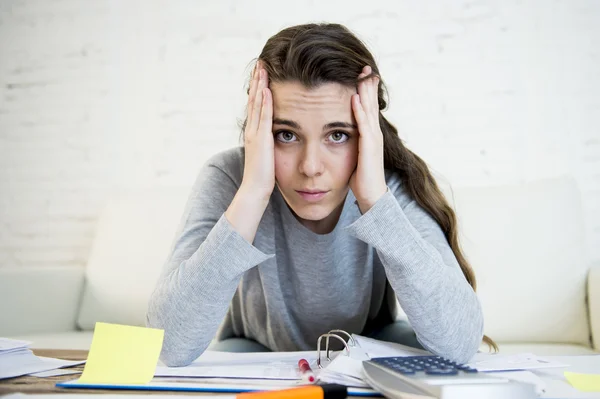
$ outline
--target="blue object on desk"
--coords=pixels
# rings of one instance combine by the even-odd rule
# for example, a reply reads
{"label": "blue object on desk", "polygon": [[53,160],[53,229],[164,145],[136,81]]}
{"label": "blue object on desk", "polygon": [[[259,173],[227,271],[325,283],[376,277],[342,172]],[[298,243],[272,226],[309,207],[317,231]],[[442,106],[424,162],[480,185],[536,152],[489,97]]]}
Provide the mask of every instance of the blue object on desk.
{"label": "blue object on desk", "polygon": [[[163,381],[157,382],[151,382],[147,384],[132,385],[110,384],[97,384],[79,383],[75,380],[57,383],[55,387],[78,389],[97,389],[120,390],[164,391],[195,392],[232,393],[252,392],[270,390],[277,390],[291,388],[291,386],[284,386],[272,387],[248,384],[228,385],[225,383],[221,384],[209,383],[202,383],[202,379],[198,377],[198,382],[191,382],[189,383],[177,381],[178,378],[174,378],[172,382]],[[348,387],[348,396],[382,397],[382,395],[376,391],[370,389],[356,388]]]}

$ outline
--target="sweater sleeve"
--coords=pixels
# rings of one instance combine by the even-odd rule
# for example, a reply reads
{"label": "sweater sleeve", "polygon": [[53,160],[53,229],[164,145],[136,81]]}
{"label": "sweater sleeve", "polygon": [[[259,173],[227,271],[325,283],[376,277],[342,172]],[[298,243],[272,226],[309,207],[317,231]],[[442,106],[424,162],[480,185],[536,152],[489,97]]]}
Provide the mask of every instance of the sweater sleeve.
{"label": "sweater sleeve", "polygon": [[431,352],[458,362],[468,362],[477,351],[483,336],[483,313],[478,299],[474,291],[465,278],[440,226],[428,213],[398,187],[392,187],[366,213],[346,228],[350,234],[374,247],[384,267],[387,277],[421,344]]}
{"label": "sweater sleeve", "polygon": [[249,243],[233,229],[224,214],[238,189],[237,185],[230,176],[217,166],[208,163],[203,169],[193,188],[184,213],[181,230],[176,239],[174,246],[150,299],[147,314],[147,326],[161,329],[165,331],[161,360],[169,366],[183,366],[189,364],[204,352],[214,336],[226,313],[243,273],[273,256],[265,254]]}

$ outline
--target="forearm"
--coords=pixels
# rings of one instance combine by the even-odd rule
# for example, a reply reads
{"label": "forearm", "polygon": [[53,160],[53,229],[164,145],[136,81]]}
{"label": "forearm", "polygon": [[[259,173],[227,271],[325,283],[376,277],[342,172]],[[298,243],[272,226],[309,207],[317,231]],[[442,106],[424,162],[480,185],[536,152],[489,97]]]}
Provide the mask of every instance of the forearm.
{"label": "forearm", "polygon": [[165,334],[161,358],[168,366],[178,366],[187,365],[201,355],[209,344],[223,319],[242,275],[245,271],[271,257],[253,247],[222,217],[213,228],[205,240],[191,257],[180,262],[176,259],[172,260],[175,264],[169,265],[170,271],[163,275],[151,297],[147,317],[147,326],[164,329]]}
{"label": "forearm", "polygon": [[[458,361],[468,361],[477,350],[483,335],[483,316],[479,301],[475,293],[466,280],[447,243],[437,244],[447,248],[444,256],[416,230],[392,194],[387,192],[369,211],[348,228],[352,234],[375,248],[386,272],[387,277],[420,342],[432,352]],[[429,239],[446,240],[441,233]]]}
{"label": "forearm", "polygon": [[231,225],[247,242],[252,243],[256,234],[261,219],[268,204],[269,196],[264,196],[253,190],[242,185],[236,194],[225,214],[227,219]]}

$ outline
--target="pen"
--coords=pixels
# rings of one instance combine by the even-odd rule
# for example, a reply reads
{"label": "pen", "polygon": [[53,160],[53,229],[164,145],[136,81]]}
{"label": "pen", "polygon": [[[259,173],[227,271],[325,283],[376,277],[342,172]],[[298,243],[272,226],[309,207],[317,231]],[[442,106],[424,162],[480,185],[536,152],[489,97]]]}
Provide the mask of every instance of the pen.
{"label": "pen", "polygon": [[311,383],[315,382],[315,377],[313,372],[307,360],[305,359],[300,359],[298,363],[298,367],[302,376],[303,381]]}
{"label": "pen", "polygon": [[347,397],[347,389],[345,386],[336,384],[325,384],[323,385],[309,385],[296,388],[272,391],[254,392],[242,393],[237,395],[235,399],[341,399]]}

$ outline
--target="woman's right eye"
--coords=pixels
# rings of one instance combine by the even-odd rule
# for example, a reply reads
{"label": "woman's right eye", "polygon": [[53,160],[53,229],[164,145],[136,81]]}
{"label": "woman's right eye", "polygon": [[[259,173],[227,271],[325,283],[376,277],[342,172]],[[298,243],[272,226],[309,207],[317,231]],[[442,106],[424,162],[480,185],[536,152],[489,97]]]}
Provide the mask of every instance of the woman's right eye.
{"label": "woman's right eye", "polygon": [[292,142],[295,137],[294,133],[293,133],[289,131],[278,131],[277,133],[276,131],[276,136],[277,140],[285,143],[288,142]]}

